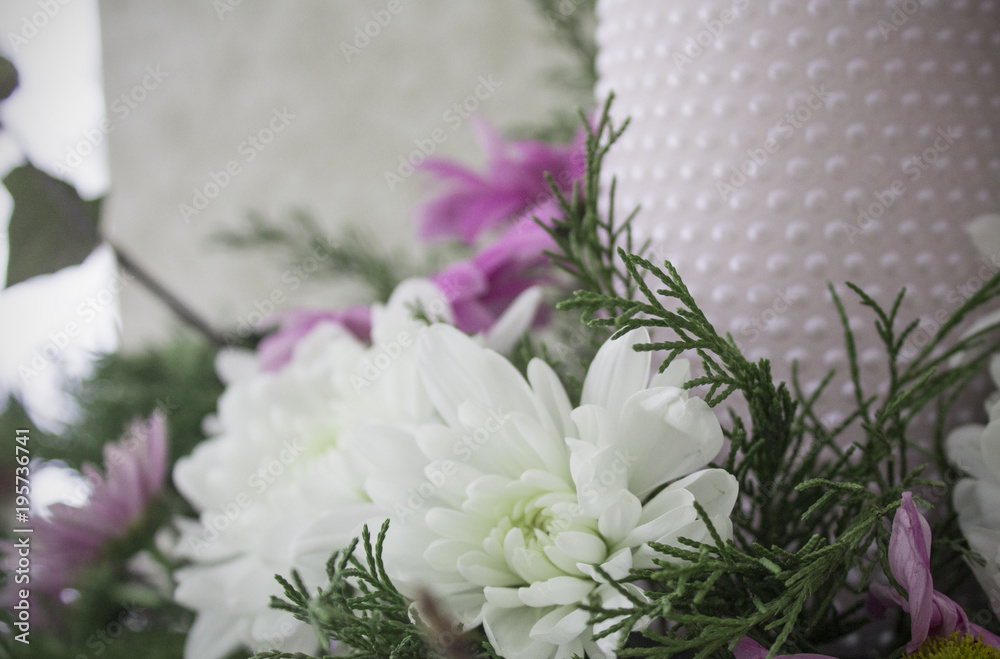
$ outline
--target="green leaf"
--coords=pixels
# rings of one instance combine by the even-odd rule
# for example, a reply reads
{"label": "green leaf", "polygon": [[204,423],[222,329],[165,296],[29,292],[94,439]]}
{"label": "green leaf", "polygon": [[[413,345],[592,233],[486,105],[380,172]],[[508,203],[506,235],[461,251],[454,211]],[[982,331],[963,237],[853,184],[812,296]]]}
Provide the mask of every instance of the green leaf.
{"label": "green leaf", "polygon": [[12,62],[8,59],[0,56],[0,102],[9,97],[17,87],[19,82],[18,72]]}
{"label": "green leaf", "polygon": [[8,263],[7,282],[8,287],[36,276],[55,272],[65,267],[79,264],[102,242],[97,227],[101,199],[84,201],[72,186],[47,174],[27,163],[14,169],[3,180],[14,201],[14,208],[9,227],[10,258]]}

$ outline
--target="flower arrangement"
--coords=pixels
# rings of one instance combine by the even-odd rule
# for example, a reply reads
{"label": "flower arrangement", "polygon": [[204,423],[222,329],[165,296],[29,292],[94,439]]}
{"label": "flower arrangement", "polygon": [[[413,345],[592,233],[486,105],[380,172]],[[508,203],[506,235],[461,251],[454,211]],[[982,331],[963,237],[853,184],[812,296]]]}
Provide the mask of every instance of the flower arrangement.
{"label": "flower arrangement", "polygon": [[[987,423],[955,427],[949,414],[986,371],[1000,384],[998,317],[985,314],[1000,296],[1000,274],[994,274],[958,306],[915,354],[902,354],[919,321],[900,316],[905,290],[879,297],[847,282],[853,300],[828,290],[841,321],[854,399],[834,425],[817,414],[832,374],[814,391],[775,378],[767,359],[752,360],[706,315],[672,263],[655,260],[614,208],[615,185],[602,186],[604,157],[628,127],[611,121],[611,97],[592,117],[580,113],[580,128],[568,144],[505,140],[490,125],[477,125],[489,162],[482,173],[439,158],[422,166],[442,190],[419,210],[419,235],[429,242],[452,240],[461,254],[436,270],[403,274],[383,255],[354,248],[330,253],[334,264],[367,280],[379,301],[347,308],[288,310],[260,337],[221,349],[214,359],[223,387],[198,437],[168,459],[167,409],[133,425],[127,439],[104,447],[104,474],[85,466],[92,489],[83,507],[57,506],[38,528],[31,582],[34,623],[48,630],[38,656],[71,657],[93,628],[108,630],[94,655],[299,659],[339,656],[415,658],[818,657],[1000,658],[1000,405],[995,395],[986,402]],[[865,389],[847,305],[864,306],[880,339],[890,383],[883,393]],[[1000,215],[977,219],[971,235],[987,254],[1000,235]],[[17,545],[5,543],[6,603],[18,600]],[[243,241],[275,234],[257,223]],[[8,636],[5,651],[22,649]]]}

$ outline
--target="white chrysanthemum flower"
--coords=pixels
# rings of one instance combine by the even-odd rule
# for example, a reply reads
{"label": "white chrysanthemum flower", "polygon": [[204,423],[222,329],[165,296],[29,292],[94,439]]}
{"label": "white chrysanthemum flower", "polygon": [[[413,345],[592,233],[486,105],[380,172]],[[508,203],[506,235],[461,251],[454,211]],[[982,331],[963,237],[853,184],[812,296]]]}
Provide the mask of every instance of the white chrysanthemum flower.
{"label": "white chrysanthemum flower", "polygon": [[[989,596],[992,608],[1000,615],[1000,397],[996,393],[986,404],[989,422],[985,425],[971,424],[954,429],[945,442],[949,460],[972,477],[959,480],[953,489],[953,500],[961,528],[972,549],[986,558],[986,565],[970,564],[978,580]],[[1000,384],[1000,357],[993,357],[990,370],[994,383]]]}
{"label": "white chrysanthemum flower", "polygon": [[737,498],[737,480],[723,469],[700,470],[722,449],[723,435],[717,418],[704,401],[679,388],[689,374],[681,362],[650,382],[650,354],[632,350],[635,343],[648,342],[648,333],[640,330],[603,346],[586,376],[581,405],[574,410],[554,371],[539,359],[529,365],[527,382],[508,361],[450,327],[441,325],[428,329],[418,341],[417,368],[443,423],[421,425],[413,433],[391,428],[372,430],[362,450],[374,466],[365,486],[371,498],[392,513],[385,558],[391,577],[410,593],[426,584],[467,629],[482,623],[492,645],[502,658],[568,657],[586,652],[593,658],[613,656],[619,636],[593,641],[596,630],[582,606],[593,596],[608,606],[628,606],[628,601],[604,581],[595,566],[619,580],[632,568],[653,566],[650,541],[674,545],[681,536],[710,542],[707,527],[698,517],[693,503],[700,502],[723,538],[732,534],[729,516]]}
{"label": "white chrysanthemum flower", "polygon": [[[365,466],[353,457],[355,444],[363,439],[363,428],[371,422],[409,428],[438,418],[419,381],[415,363],[415,342],[426,326],[412,318],[412,303],[420,301],[433,316],[451,317],[440,291],[431,282],[416,280],[401,283],[386,306],[373,308],[371,347],[338,325],[320,324],[296,345],[291,361],[277,372],[260,372],[250,355],[225,355],[219,368],[235,378],[220,399],[211,437],[175,466],[175,485],[200,513],[200,523],[186,523],[176,552],[194,562],[177,573],[176,600],[196,611],[197,618],[186,642],[185,656],[192,659],[219,659],[242,645],[253,648],[309,652],[318,646],[310,626],[268,606],[270,595],[281,595],[273,576],[298,569],[311,587],[325,583],[324,564],[333,550],[347,544],[364,523],[380,524],[385,517],[364,492]],[[492,338],[506,342],[529,327],[539,298],[533,291],[516,304]],[[301,542],[304,533],[313,539],[310,544]]]}

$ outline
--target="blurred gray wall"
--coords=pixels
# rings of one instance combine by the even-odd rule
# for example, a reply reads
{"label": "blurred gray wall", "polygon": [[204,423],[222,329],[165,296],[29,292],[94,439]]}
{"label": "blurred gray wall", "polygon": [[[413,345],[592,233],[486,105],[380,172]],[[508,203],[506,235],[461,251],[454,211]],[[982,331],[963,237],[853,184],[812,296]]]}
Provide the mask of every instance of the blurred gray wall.
{"label": "blurred gray wall", "polygon": [[[478,113],[505,128],[544,121],[553,111],[572,109],[582,100],[552,78],[561,66],[570,71],[570,56],[557,45],[550,26],[526,0],[505,0],[486,3],[455,0],[332,2],[328,0],[298,0],[272,3],[223,0],[133,2],[104,0],[100,2],[111,187],[105,213],[107,234],[220,330],[260,317],[254,311],[269,308],[269,299],[281,299],[279,306],[302,303],[336,305],[357,299],[360,291],[287,273],[290,265],[276,252],[232,252],[210,242],[210,236],[225,227],[237,227],[251,209],[276,218],[297,207],[309,211],[331,229],[338,223],[360,222],[386,244],[414,250],[413,208],[427,193],[427,181],[415,175],[390,188],[385,172],[399,173],[400,160],[436,135],[435,152],[475,163],[482,162],[470,122],[452,107],[478,95]],[[163,340],[179,325],[176,318],[139,286],[126,286],[121,296],[124,347]]]}

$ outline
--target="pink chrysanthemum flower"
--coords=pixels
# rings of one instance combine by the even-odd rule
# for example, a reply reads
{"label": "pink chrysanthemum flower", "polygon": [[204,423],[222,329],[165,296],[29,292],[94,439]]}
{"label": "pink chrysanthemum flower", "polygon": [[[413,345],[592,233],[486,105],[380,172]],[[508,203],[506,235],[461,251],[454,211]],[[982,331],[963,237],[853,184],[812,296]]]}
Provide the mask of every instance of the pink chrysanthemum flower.
{"label": "pink chrysanthemum flower", "polygon": [[583,174],[585,167],[582,130],[570,145],[554,145],[532,140],[506,142],[495,128],[482,120],[475,124],[481,145],[487,153],[488,163],[486,173],[480,173],[449,160],[434,158],[426,161],[420,169],[431,173],[447,184],[446,190],[424,206],[420,214],[420,237],[425,240],[454,237],[470,245],[484,232],[510,219],[519,217],[547,203],[553,196],[545,175],[549,173],[564,193],[569,192],[574,181]]}
{"label": "pink chrysanthemum flower", "polygon": [[[95,562],[110,543],[123,537],[142,519],[150,503],[162,490],[166,478],[168,445],[164,415],[157,411],[146,422],[134,422],[123,438],[104,447],[104,476],[91,464],[83,465],[82,472],[92,488],[88,501],[80,507],[57,503],[49,508],[50,518],[32,520],[30,588],[34,592],[40,592],[53,601],[59,601],[60,592],[72,585],[83,569]],[[9,582],[3,600],[10,600],[22,586]],[[17,553],[9,542],[4,549],[9,561],[17,561]]]}

